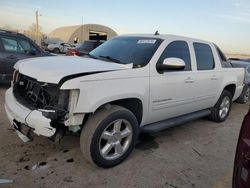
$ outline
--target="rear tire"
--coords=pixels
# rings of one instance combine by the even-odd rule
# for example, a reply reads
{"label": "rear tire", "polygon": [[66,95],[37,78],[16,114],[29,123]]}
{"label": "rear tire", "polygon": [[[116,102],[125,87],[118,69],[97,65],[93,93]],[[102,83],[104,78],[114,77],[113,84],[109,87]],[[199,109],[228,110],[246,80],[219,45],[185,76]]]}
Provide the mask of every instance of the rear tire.
{"label": "rear tire", "polygon": [[100,167],[105,168],[109,168],[115,166],[119,164],[127,158],[133,149],[135,145],[138,135],[139,130],[138,126],[138,122],[136,118],[132,112],[127,109],[120,106],[112,106],[108,109],[104,108],[99,110],[92,116],[89,119],[83,127],[80,139],[80,144],[81,150],[85,158],[90,162]]}
{"label": "rear tire", "polygon": [[53,51],[53,53],[59,54],[60,53],[60,49],[59,48],[55,48]]}
{"label": "rear tire", "polygon": [[224,90],[221,95],[218,101],[215,106],[211,109],[211,115],[209,117],[212,121],[220,123],[220,122],[224,122],[228,116],[230,112],[232,103],[232,95],[229,91],[225,90]]}

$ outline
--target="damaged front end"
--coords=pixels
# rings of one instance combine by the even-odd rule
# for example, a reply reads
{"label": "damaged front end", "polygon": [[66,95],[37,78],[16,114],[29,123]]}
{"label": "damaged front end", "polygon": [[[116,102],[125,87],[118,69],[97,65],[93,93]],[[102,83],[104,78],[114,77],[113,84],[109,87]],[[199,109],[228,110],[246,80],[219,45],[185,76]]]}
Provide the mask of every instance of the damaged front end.
{"label": "damaged front end", "polygon": [[[62,136],[64,133],[66,128],[65,125],[65,121],[68,120],[69,113],[68,109],[69,105],[70,90],[60,90],[59,85],[47,83],[39,82],[33,78],[27,76],[19,73],[15,72],[13,80],[13,85],[12,90],[13,98],[26,109],[23,109],[26,113],[21,114],[21,112],[16,110],[11,107],[10,103],[5,105],[8,117],[12,122],[15,128],[18,132],[26,135],[30,139],[32,139],[31,131],[37,134],[49,137],[53,139],[58,139],[58,134]],[[7,99],[11,97],[6,96]],[[12,99],[9,99],[10,102]],[[8,101],[5,102],[8,103]]]}

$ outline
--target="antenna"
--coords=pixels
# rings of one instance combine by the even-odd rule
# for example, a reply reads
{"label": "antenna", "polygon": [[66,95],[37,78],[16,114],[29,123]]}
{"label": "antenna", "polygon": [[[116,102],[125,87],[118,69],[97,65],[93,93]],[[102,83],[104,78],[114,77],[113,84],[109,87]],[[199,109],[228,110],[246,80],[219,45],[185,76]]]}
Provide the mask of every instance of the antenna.
{"label": "antenna", "polygon": [[157,30],[154,35],[159,35],[159,34],[158,30]]}

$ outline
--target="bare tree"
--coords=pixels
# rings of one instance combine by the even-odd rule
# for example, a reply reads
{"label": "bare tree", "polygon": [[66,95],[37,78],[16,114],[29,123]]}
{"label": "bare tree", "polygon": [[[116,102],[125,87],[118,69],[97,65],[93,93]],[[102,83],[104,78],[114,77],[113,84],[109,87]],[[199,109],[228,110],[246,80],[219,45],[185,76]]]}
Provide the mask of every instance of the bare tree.
{"label": "bare tree", "polygon": [[6,25],[0,26],[1,29],[10,30],[15,30],[12,28],[13,27],[7,24]]}
{"label": "bare tree", "polygon": [[[36,32],[36,25],[37,24],[33,23],[32,24],[29,28],[30,31],[35,32]],[[39,28],[38,26],[39,30],[40,33],[42,29],[42,28],[39,24]]]}

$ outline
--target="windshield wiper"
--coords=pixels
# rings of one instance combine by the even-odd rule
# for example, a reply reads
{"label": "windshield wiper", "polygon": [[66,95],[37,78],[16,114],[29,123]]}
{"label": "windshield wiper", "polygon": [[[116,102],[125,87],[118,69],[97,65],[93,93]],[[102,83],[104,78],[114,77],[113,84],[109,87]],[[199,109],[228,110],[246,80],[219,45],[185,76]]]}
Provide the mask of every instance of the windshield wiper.
{"label": "windshield wiper", "polygon": [[104,56],[100,55],[99,57],[112,61],[116,63],[117,63],[121,64],[121,61],[117,59],[113,58],[109,56]]}

